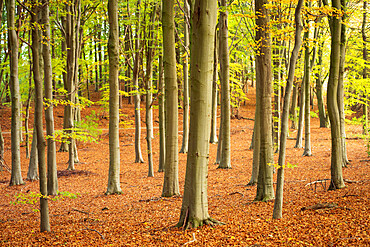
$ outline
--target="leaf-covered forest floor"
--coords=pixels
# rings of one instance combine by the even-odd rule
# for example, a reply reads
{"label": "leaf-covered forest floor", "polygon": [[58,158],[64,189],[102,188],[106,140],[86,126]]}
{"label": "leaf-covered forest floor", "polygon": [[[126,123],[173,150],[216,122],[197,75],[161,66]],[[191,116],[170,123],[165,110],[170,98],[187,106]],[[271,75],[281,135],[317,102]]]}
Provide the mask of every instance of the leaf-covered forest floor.
{"label": "leaf-covered forest floor", "polygon": [[[59,174],[59,191],[78,194],[76,199],[65,198],[49,202],[51,233],[39,233],[39,223],[38,200],[33,204],[13,204],[17,195],[31,199],[31,192],[38,193],[39,183],[27,181],[23,186],[9,186],[10,174],[6,171],[0,172],[0,246],[47,246],[51,245],[82,246],[243,246],[370,246],[370,159],[367,154],[365,142],[356,136],[361,133],[361,126],[347,126],[347,143],[348,157],[351,162],[343,171],[346,181],[346,188],[336,191],[327,191],[330,177],[330,129],[319,128],[319,119],[311,118],[311,140],[313,157],[302,157],[303,149],[294,149],[296,132],[292,129],[287,144],[287,162],[298,166],[285,171],[283,219],[272,220],[273,202],[253,202],[257,187],[246,187],[251,175],[253,151],[249,149],[252,136],[255,101],[254,91],[252,88],[248,95],[249,101],[241,107],[239,115],[243,118],[231,120],[231,131],[232,169],[228,170],[217,169],[215,162],[217,145],[210,145],[210,159],[208,181],[209,212],[212,217],[227,224],[213,227],[205,226],[195,229],[183,230],[174,227],[179,217],[182,197],[161,198],[163,173],[155,173],[155,177],[147,178],[147,163],[134,164],[134,129],[129,124],[120,130],[121,154],[121,181],[122,195],[104,195],[107,185],[109,160],[108,143],[108,120],[104,118],[99,120],[99,127],[104,129],[99,143],[78,143],[78,153],[81,164],[76,164],[77,173],[66,173],[68,153],[57,153],[57,163]],[[5,145],[5,161],[9,167],[11,163],[10,135],[10,107],[0,107],[0,123],[4,133]],[[179,170],[180,192],[183,193],[186,161],[186,154],[179,154]],[[158,168],[159,144],[158,128],[154,128],[155,138],[153,142],[153,149],[155,172]],[[124,121],[134,120],[133,105],[124,104]],[[21,149],[22,161],[22,176],[26,179],[28,164],[24,145]],[[55,111],[56,128],[62,128],[63,107],[57,107]],[[103,116],[104,111],[98,106],[93,106],[82,111],[82,116],[89,115],[93,109],[98,115]],[[141,144],[144,159],[147,160],[146,151],[145,131],[142,131]],[[316,205],[330,203],[335,207],[320,209],[310,208]],[[182,114],[180,110],[179,118],[180,130],[182,129]],[[157,117],[158,113],[155,109],[155,126],[158,126]],[[179,149],[181,145],[182,136],[179,132]],[[317,180],[325,180],[311,185],[306,185]],[[145,125],[143,109],[142,128]]]}

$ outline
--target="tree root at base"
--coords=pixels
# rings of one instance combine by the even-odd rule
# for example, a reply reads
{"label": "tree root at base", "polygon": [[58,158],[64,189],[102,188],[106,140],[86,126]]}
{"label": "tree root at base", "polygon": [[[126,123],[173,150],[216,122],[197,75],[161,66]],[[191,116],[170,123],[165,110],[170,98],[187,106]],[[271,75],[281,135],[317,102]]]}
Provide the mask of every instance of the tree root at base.
{"label": "tree root at base", "polygon": [[211,226],[220,225],[225,225],[225,223],[221,222],[210,217],[206,219],[202,220],[195,218],[189,219],[188,216],[182,220],[184,220],[185,221],[181,221],[175,226],[177,227],[181,227],[185,230],[191,228],[196,228],[200,226],[207,225]]}

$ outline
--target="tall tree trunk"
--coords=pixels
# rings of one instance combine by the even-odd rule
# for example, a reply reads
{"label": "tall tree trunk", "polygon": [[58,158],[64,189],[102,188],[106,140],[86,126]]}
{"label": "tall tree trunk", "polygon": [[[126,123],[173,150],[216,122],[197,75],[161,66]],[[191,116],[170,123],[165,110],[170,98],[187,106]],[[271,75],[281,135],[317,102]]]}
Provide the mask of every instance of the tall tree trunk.
{"label": "tall tree trunk", "polygon": [[277,175],[276,198],[274,203],[273,216],[274,219],[278,219],[282,217],[283,197],[284,175],[284,169],[286,153],[286,142],[288,133],[289,125],[289,120],[288,122],[289,115],[290,97],[293,86],[294,80],[294,76],[296,63],[298,59],[299,51],[302,43],[301,36],[302,31],[303,27],[301,23],[301,11],[304,0],[299,0],[295,12],[295,24],[296,28],[295,33],[295,42],[290,59],[289,65],[288,76],[285,93],[281,125],[280,147],[279,152],[278,166]]}
{"label": "tall tree trunk", "polygon": [[109,34],[108,46],[109,66],[109,112],[109,170],[107,191],[106,194],[118,194],[122,193],[120,186],[120,160],[119,137],[119,35],[118,12],[118,0],[108,0]]}
{"label": "tall tree trunk", "polygon": [[20,129],[20,108],[21,100],[19,84],[18,73],[18,50],[19,46],[18,39],[15,26],[15,0],[6,0],[7,14],[8,36],[8,42],[10,57],[10,81],[11,103],[12,112],[11,123],[11,155],[12,165],[11,174],[10,185],[19,185],[24,183],[22,178],[21,171],[20,146],[20,137],[19,133]]}
{"label": "tall tree trunk", "polygon": [[301,88],[299,100],[299,112],[298,127],[296,141],[294,148],[302,148],[303,127],[304,123],[305,104],[305,89],[303,81],[304,81],[304,77],[303,80],[301,84]]}
{"label": "tall tree trunk", "polygon": [[33,136],[32,140],[30,157],[27,175],[27,180],[34,181],[39,179],[38,172],[38,158],[37,143],[36,124],[36,119],[34,119],[33,132]]}
{"label": "tall tree trunk", "polygon": [[181,153],[187,153],[188,151],[189,129],[189,83],[188,66],[188,62],[189,56],[188,58],[189,36],[189,28],[187,20],[190,18],[190,7],[187,1],[185,0],[184,5],[184,45],[183,70],[183,126],[183,133],[182,146],[180,152]]}
{"label": "tall tree trunk", "polygon": [[293,86],[292,101],[290,110],[290,114],[292,119],[291,128],[293,129],[297,129],[297,112],[296,107],[297,109],[298,88],[298,84],[296,78],[296,76],[293,80]]}
{"label": "tall tree trunk", "polygon": [[38,5],[35,0],[32,1],[31,26],[33,27],[32,32],[32,51],[33,73],[35,88],[35,124],[37,140],[37,150],[38,154],[40,193],[41,193],[40,202],[40,217],[41,221],[40,226],[40,231],[50,231],[49,214],[48,200],[46,196],[47,196],[48,192],[47,183],[47,166],[45,162],[45,142],[43,132],[43,92],[40,69],[39,62],[39,46],[40,42],[39,33],[37,22],[38,16],[40,10]]}
{"label": "tall tree trunk", "polygon": [[[342,149],[343,167],[350,163],[347,157],[346,143],[345,120],[344,97],[344,79],[345,61],[346,39],[346,27],[347,26],[342,23],[341,28],[340,54],[340,62],[339,66],[340,66],[339,70],[338,89],[337,94],[338,102],[338,106],[340,122],[341,147]],[[346,12],[346,0],[341,0],[341,5],[344,12],[344,14],[342,17],[342,22],[346,22],[345,21],[346,15],[345,10]]]}
{"label": "tall tree trunk", "polygon": [[174,8],[174,0],[162,0],[162,14],[163,44],[163,53],[164,75],[165,84],[166,116],[166,150],[165,167],[164,182],[162,196],[167,197],[175,195],[179,195],[178,168],[178,89],[176,71],[175,35]]}
{"label": "tall tree trunk", "polygon": [[182,204],[180,218],[177,226],[186,228],[191,227],[195,228],[204,224],[214,224],[219,222],[210,218],[208,211],[207,186],[210,128],[211,120],[210,116],[211,110],[212,95],[209,93],[212,89],[213,46],[214,32],[217,16],[216,12],[217,4],[216,0],[208,1],[202,1],[196,0],[194,7],[192,33],[192,43],[197,45],[191,45],[191,98],[190,121],[189,151],[187,158],[186,173],[183,199]]}
{"label": "tall tree trunk", "polygon": [[43,0],[43,6],[41,10],[42,20],[41,22],[44,26],[42,34],[45,40],[42,41],[43,47],[44,73],[44,81],[45,99],[47,106],[45,110],[46,133],[49,138],[47,140],[47,187],[48,195],[56,195],[58,192],[57,169],[56,162],[56,147],[54,139],[54,127],[53,104],[53,92],[52,69],[52,65],[50,45],[50,34],[49,11],[49,0]]}
{"label": "tall tree trunk", "polygon": [[319,70],[316,74],[316,92],[317,102],[319,114],[320,124],[320,128],[327,128],[329,127],[329,123],[328,118],[325,111],[325,107],[323,97],[323,85],[324,81],[321,74],[323,57],[323,50],[324,42],[320,42],[322,43],[319,45],[318,54],[318,62]]}
{"label": "tall tree trunk", "polygon": [[140,32],[140,6],[141,0],[138,0],[137,5],[137,13],[136,11],[137,19],[136,29],[135,46],[134,66],[133,71],[133,87],[136,92],[134,96],[135,114],[135,163],[143,163],[144,161],[142,157],[140,141],[141,133],[141,127],[140,104],[140,98],[138,78],[139,76],[140,50],[139,52]]}
{"label": "tall tree trunk", "polygon": [[[32,85],[32,65],[30,62],[29,81],[29,85],[28,96],[26,104],[25,115],[25,131],[26,141],[25,139],[26,145],[26,157],[28,160],[30,153],[29,146],[30,140],[29,135],[30,137],[29,128],[29,124],[30,110],[31,100],[33,92]],[[29,48],[29,57],[31,61],[31,53]]]}
{"label": "tall tree trunk", "polygon": [[163,69],[163,60],[161,55],[160,54],[158,64],[159,62],[159,70],[158,68],[159,73],[158,78],[159,82],[158,83],[159,86],[158,93],[159,117],[159,150],[160,154],[159,155],[159,163],[158,172],[163,172],[164,170],[165,158],[165,111],[164,90]]}
{"label": "tall tree trunk", "polygon": [[69,148],[68,146],[69,158],[68,166],[67,170],[75,170],[74,162],[75,160],[74,153],[75,141],[72,137],[73,130],[74,126],[74,113],[75,93],[76,87],[74,79],[76,71],[75,68],[75,54],[76,50],[75,29],[74,9],[76,2],[74,4],[66,5],[67,14],[66,17],[66,35],[67,57],[67,88],[68,96],[67,96],[69,103],[67,106],[65,117],[66,117],[66,123],[69,135]]}
{"label": "tall tree trunk", "polygon": [[[98,44],[96,43],[100,42],[97,37],[95,37],[94,44],[94,61],[96,65],[95,66],[95,92],[98,92],[99,90],[99,68],[98,61],[99,63],[98,56]],[[99,32],[97,29],[97,25],[96,24],[96,36],[100,33]]]}
{"label": "tall tree trunk", "polygon": [[[69,115],[68,106],[67,104],[64,108],[63,126],[63,130],[66,134],[68,131],[68,123]],[[61,47],[61,52],[63,56],[67,61],[67,36],[65,33],[65,38],[62,42]],[[67,71],[66,73],[67,68],[67,64],[65,68],[65,71],[62,72],[62,77],[64,89],[68,92]],[[69,152],[69,146],[67,140],[66,140],[62,142],[61,143],[59,151],[60,152]],[[65,31],[67,31],[67,23],[66,18],[64,15],[61,19],[61,21]],[[68,101],[68,95],[65,95],[65,100]]]}
{"label": "tall tree trunk", "polygon": [[214,60],[213,64],[212,91],[212,100],[211,121],[211,126],[210,143],[213,144],[218,143],[217,132],[217,107],[218,87],[217,83],[218,77],[218,49],[217,28],[215,29],[214,42]]}
{"label": "tall tree trunk", "polygon": [[[341,143],[340,126],[340,119],[338,107],[337,97],[338,89],[338,85],[340,66],[340,50],[342,18],[338,16],[329,19],[330,24],[331,38],[331,44],[330,67],[328,83],[327,95],[328,113],[330,121],[331,127],[331,140],[332,144],[331,151],[331,182],[329,188],[331,190],[340,189],[345,187],[342,172],[342,167],[343,163]],[[335,9],[341,10],[341,5],[340,0],[332,0],[332,7]]]}
{"label": "tall tree trunk", "polygon": [[257,191],[255,199],[257,201],[267,201],[274,198],[273,181],[273,167],[270,165],[273,161],[272,129],[272,114],[271,103],[272,81],[271,54],[271,39],[270,34],[267,29],[270,21],[268,10],[265,5],[267,4],[267,0],[255,0],[255,11],[257,16],[256,23],[258,29],[256,32],[256,40],[261,40],[261,44],[258,48],[258,52],[256,56],[256,72],[257,98],[261,99],[257,104],[257,112],[260,117],[260,123],[258,127],[260,128],[260,139],[259,170],[257,186]]}
{"label": "tall tree trunk", "polygon": [[252,171],[251,178],[249,182],[248,181],[248,186],[252,186],[256,185],[258,181],[259,168],[260,162],[259,164],[260,146],[260,128],[256,126],[260,126],[260,116],[257,111],[257,107],[260,103],[260,99],[256,96],[256,100],[255,119],[253,133],[252,138],[251,145],[250,149],[253,149],[253,154]]}
{"label": "tall tree trunk", "polygon": [[218,168],[228,169],[231,168],[230,145],[230,96],[229,73],[229,58],[228,35],[228,16],[227,5],[226,0],[221,0],[221,4],[220,7],[224,10],[220,12],[219,29],[219,33],[220,37],[219,42],[220,69],[221,98],[221,119],[222,131],[219,133],[221,137],[219,145],[221,145],[221,153],[220,162]]}
{"label": "tall tree trunk", "polygon": [[304,74],[304,80],[303,84],[305,96],[304,98],[305,102],[304,106],[306,107],[302,108],[302,113],[304,109],[304,115],[305,121],[304,119],[305,127],[305,145],[304,149],[303,156],[311,156],[312,154],[311,150],[310,133],[310,60],[309,41],[309,27],[307,27],[308,29],[305,31],[304,36],[305,57]]}
{"label": "tall tree trunk", "polygon": [[146,86],[146,128],[147,134],[146,138],[147,142],[148,167],[148,177],[154,177],[153,159],[152,150],[152,139],[154,138],[153,133],[153,120],[152,101],[153,96],[152,89],[153,89],[152,82],[153,65],[154,51],[153,47],[154,33],[153,28],[154,30],[154,24],[157,6],[157,4],[153,2],[152,10],[150,15],[149,34],[146,43],[146,74],[145,78]]}

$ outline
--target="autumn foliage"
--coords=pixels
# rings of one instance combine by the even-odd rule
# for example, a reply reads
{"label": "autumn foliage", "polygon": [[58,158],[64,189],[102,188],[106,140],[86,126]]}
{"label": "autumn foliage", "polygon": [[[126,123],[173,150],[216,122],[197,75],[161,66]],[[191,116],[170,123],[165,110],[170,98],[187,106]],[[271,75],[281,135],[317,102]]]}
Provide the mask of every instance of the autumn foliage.
{"label": "autumn foliage", "polygon": [[[251,89],[246,104],[240,108],[240,119],[231,119],[231,157],[232,169],[219,169],[213,164],[215,160],[217,145],[211,145],[208,184],[209,211],[212,217],[227,224],[225,225],[185,230],[174,227],[180,214],[182,197],[162,198],[163,173],[156,173],[153,178],[147,178],[147,164],[135,164],[134,139],[134,131],[126,121],[125,128],[120,129],[121,157],[121,182],[122,194],[106,196],[109,160],[107,126],[109,120],[101,119],[99,125],[103,130],[99,143],[78,143],[80,164],[76,164],[76,171],[66,171],[68,158],[68,153],[57,153],[57,159],[59,190],[65,193],[54,200],[49,199],[51,233],[39,233],[39,200],[33,200],[39,191],[39,183],[27,181],[25,185],[17,186],[9,186],[10,173],[6,170],[0,171],[0,246],[75,246],[256,246],[370,246],[369,230],[370,222],[370,168],[365,143],[355,136],[363,131],[360,126],[347,126],[347,140],[348,156],[351,162],[344,170],[346,188],[334,191],[328,191],[330,175],[330,129],[320,128],[318,118],[312,118],[311,136],[313,157],[302,157],[302,150],[293,148],[295,133],[292,129],[287,144],[287,162],[296,166],[285,170],[285,180],[283,218],[279,220],[272,220],[273,201],[265,202],[253,202],[256,192],[256,187],[246,187],[251,175],[253,150],[249,150],[252,134],[255,102],[254,98],[255,92]],[[10,108],[3,106],[0,110],[0,121],[5,141],[5,163],[10,167]],[[186,159],[186,154],[179,154],[180,193],[183,193]],[[158,129],[155,128],[153,144],[154,166],[158,164]],[[55,107],[56,129],[62,126],[63,107]],[[133,105],[125,105],[123,110],[125,121],[133,118],[134,110]],[[28,162],[25,156],[25,147],[21,147],[22,163],[22,176],[26,177]],[[96,105],[83,110],[82,115],[87,117],[93,109],[99,114],[102,110]],[[141,140],[145,148],[145,137],[143,133]],[[156,109],[154,118],[158,117]],[[181,125],[181,110],[179,120]]]}

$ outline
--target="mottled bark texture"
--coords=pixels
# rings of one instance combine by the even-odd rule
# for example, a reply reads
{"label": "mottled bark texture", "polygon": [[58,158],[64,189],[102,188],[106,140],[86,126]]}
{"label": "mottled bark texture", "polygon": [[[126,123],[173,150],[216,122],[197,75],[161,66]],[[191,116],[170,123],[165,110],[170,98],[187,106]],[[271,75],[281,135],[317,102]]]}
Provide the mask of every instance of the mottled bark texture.
{"label": "mottled bark texture", "polygon": [[195,3],[192,21],[192,43],[197,45],[191,46],[191,98],[190,121],[189,151],[187,157],[186,173],[185,180],[184,193],[181,210],[180,218],[177,226],[186,228],[191,227],[197,227],[206,224],[216,224],[218,221],[211,219],[208,212],[207,187],[207,183],[209,156],[209,145],[211,118],[212,88],[213,54],[214,29],[215,29],[217,16],[216,12],[217,6],[217,0],[206,1],[196,0]]}

